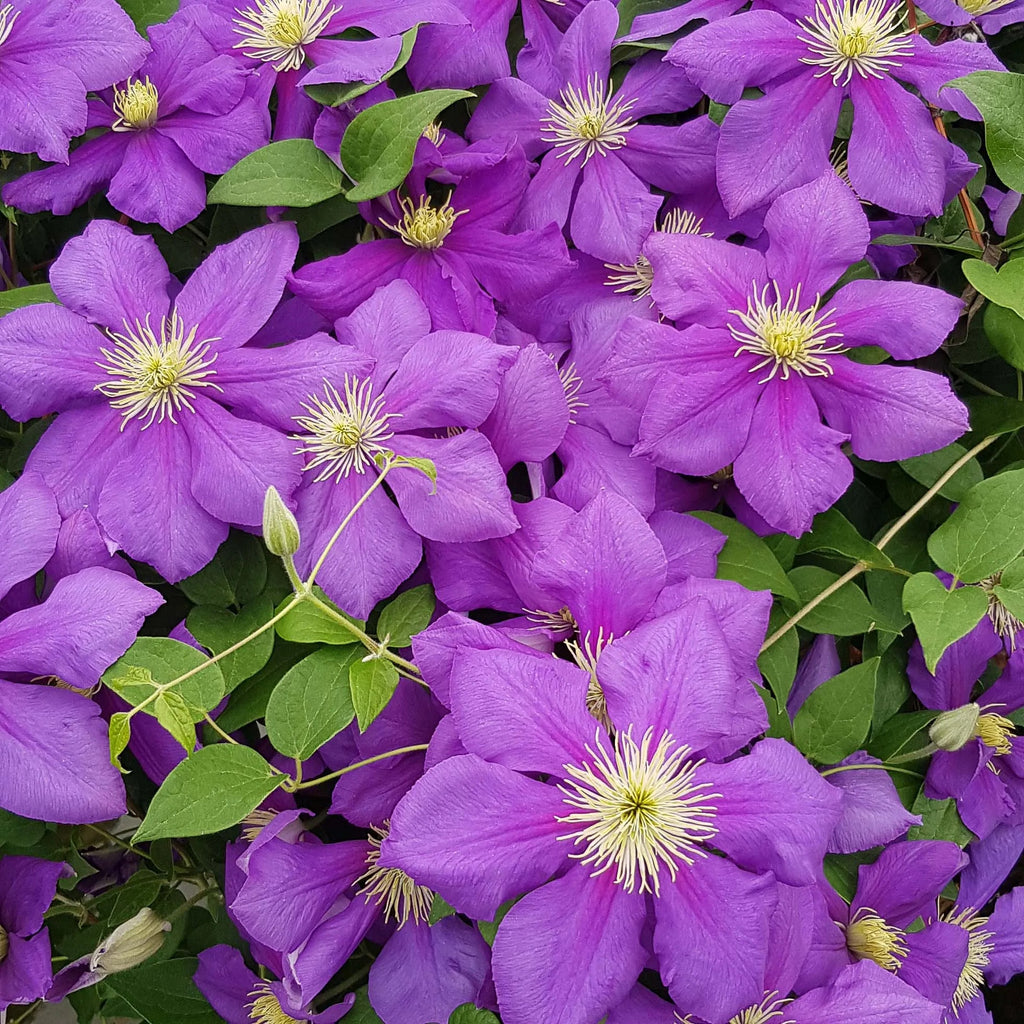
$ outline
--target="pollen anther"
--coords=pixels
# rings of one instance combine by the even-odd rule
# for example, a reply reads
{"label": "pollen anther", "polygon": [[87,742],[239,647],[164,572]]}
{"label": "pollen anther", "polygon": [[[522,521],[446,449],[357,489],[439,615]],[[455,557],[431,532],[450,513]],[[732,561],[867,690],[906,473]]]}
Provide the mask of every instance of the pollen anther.
{"label": "pollen anther", "polygon": [[596,74],[587,83],[585,90],[572,85],[567,86],[561,93],[558,100],[550,100],[547,116],[541,119],[543,140],[554,144],[555,151],[569,163],[582,154],[584,166],[595,153],[602,156],[625,145],[627,134],[637,123],[625,116],[636,100],[613,100],[613,87],[602,83]]}
{"label": "pollen anther", "polygon": [[847,947],[852,954],[860,959],[870,959],[889,972],[896,972],[909,951],[903,932],[898,928],[889,924],[871,908],[861,907],[855,913],[845,929]]}
{"label": "pollen anther", "polygon": [[330,0],[256,0],[255,8],[237,9],[238,17],[234,19],[236,32],[243,37],[233,48],[242,50],[246,57],[273,64],[276,72],[298,70],[306,60],[305,47],[316,40],[324,31],[333,17],[341,8],[330,4]]}
{"label": "pollen anther", "polygon": [[279,1000],[274,994],[269,983],[261,981],[249,994],[250,1002],[246,1004],[249,1011],[249,1020],[256,1024],[302,1024],[298,1020],[285,1012]]}
{"label": "pollen anther", "polygon": [[115,86],[112,107],[117,116],[112,126],[112,130],[118,132],[139,131],[150,127],[157,122],[159,98],[158,91],[147,76],[144,80],[128,78],[123,89]]}
{"label": "pollen anther", "polygon": [[381,844],[388,834],[391,821],[385,821],[382,827],[372,829],[368,839],[371,847],[366,858],[367,869],[358,881],[361,886],[364,898],[381,906],[384,918],[395,923],[401,928],[410,918],[416,923],[428,921],[434,897],[433,891],[417,883],[398,867],[381,867],[379,863]]}
{"label": "pollen anther", "polygon": [[411,199],[403,198],[398,201],[403,213],[401,220],[394,223],[384,223],[384,226],[397,233],[403,242],[411,247],[432,250],[440,248],[451,231],[457,218],[467,211],[463,210],[455,211],[450,207],[450,198],[435,210],[430,196],[422,195],[417,205]]}

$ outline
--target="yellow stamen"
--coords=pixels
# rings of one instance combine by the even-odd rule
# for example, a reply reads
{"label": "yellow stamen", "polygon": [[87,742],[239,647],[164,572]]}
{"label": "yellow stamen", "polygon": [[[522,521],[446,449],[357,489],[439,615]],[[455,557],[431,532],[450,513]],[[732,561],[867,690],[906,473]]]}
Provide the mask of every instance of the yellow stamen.
{"label": "yellow stamen", "polygon": [[885,922],[875,911],[862,906],[855,913],[845,930],[847,947],[852,954],[860,959],[870,959],[886,970],[893,972],[897,971],[908,950],[903,931]]}
{"label": "yellow stamen", "polygon": [[577,373],[575,362],[569,362],[558,369],[559,378],[562,384],[569,412],[569,424],[574,425],[576,421],[576,415],[582,409],[588,407],[588,403],[579,398],[579,394],[583,386],[583,378]]}
{"label": "yellow stamen", "polygon": [[527,618],[534,623],[536,629],[545,629],[555,633],[565,633],[569,635],[575,632],[577,625],[575,618],[567,605],[553,612],[540,609],[524,609]]}
{"label": "yellow stamen", "polygon": [[137,131],[149,128],[157,122],[159,97],[157,89],[148,76],[143,80],[129,78],[126,82],[124,90],[114,86],[113,110],[117,116],[112,126],[113,130],[118,132]]}
{"label": "yellow stamen", "polygon": [[997,635],[1009,643],[1010,651],[1014,652],[1016,645],[1016,634],[1024,627],[1024,623],[1011,612],[1001,601],[996,590],[1002,579],[1001,571],[974,584],[982,589],[988,596],[988,602],[987,614]]}
{"label": "yellow stamen", "polygon": [[980,715],[977,721],[975,732],[976,736],[981,739],[982,743],[991,748],[999,755],[1011,754],[1013,748],[1010,739],[1015,733],[1015,723],[1004,716],[992,713],[985,713]]}
{"label": "yellow stamen", "polygon": [[333,16],[340,10],[340,6],[329,6],[331,0],[256,0],[255,7],[237,10],[238,17],[234,19],[236,27],[235,32],[242,36],[242,40],[234,45],[248,57],[273,64],[276,71],[298,70],[306,60],[305,47],[316,40],[327,27]]}
{"label": "yellow stamen", "polygon": [[962,909],[953,906],[940,920],[960,927],[968,933],[968,953],[966,962],[960,974],[952,1000],[953,1014],[958,1015],[960,1009],[978,994],[984,981],[983,969],[989,964],[990,955],[994,948],[993,938],[994,933],[982,930],[988,921],[987,917],[979,916],[974,907]]}
{"label": "yellow stamen", "polygon": [[0,963],[1,965],[8,955],[10,945],[9,938],[9,934],[5,928],[0,924]]}
{"label": "yellow stamen", "polygon": [[1013,0],[956,0],[959,6],[975,17],[986,15],[1004,7],[1013,2]]}
{"label": "yellow stamen", "polygon": [[403,871],[395,867],[381,867],[379,863],[381,843],[389,833],[390,821],[386,820],[382,827],[372,829],[368,839],[371,846],[366,859],[367,869],[357,882],[363,886],[362,895],[368,900],[383,906],[384,919],[396,922],[399,928],[404,926],[410,918],[416,923],[428,921],[434,897],[433,890],[418,884]]}
{"label": "yellow stamen", "polygon": [[398,234],[404,243],[412,247],[433,250],[441,247],[452,229],[457,218],[467,211],[454,211],[450,205],[450,197],[437,209],[433,209],[431,197],[423,195],[415,206],[410,199],[400,199],[399,204],[403,212],[401,221],[394,223],[384,223],[386,227]]}
{"label": "yellow stamen", "polygon": [[605,86],[596,75],[587,82],[586,91],[570,85],[560,93],[559,100],[550,100],[548,115],[542,119],[542,139],[553,144],[556,151],[569,163],[582,154],[584,166],[595,153],[603,156],[626,145],[626,135],[636,124],[625,115],[636,101],[612,100],[613,90],[611,85]]}
{"label": "yellow stamen", "polygon": [[588,711],[606,730],[611,731],[611,724],[604,692],[598,678],[597,669],[598,661],[602,652],[614,639],[612,634],[604,635],[603,627],[599,627],[596,639],[589,632],[578,641],[566,641],[566,647],[570,655],[578,667],[589,673],[589,679],[586,697],[586,706]]}
{"label": "yellow stamen", "polygon": [[286,1013],[283,1009],[279,1000],[273,993],[269,983],[261,982],[249,994],[250,1002],[246,1004],[249,1011],[249,1020],[256,1024],[303,1024],[299,1020]]}

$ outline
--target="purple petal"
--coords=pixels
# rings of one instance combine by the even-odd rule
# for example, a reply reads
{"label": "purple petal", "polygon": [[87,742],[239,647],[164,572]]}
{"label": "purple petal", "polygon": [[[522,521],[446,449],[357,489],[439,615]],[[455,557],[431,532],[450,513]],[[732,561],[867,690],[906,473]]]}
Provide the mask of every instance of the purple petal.
{"label": "purple petal", "polygon": [[61,522],[53,493],[38,474],[29,472],[0,493],[0,549],[5,553],[0,568],[0,599],[16,584],[31,577],[46,564],[53,552]]}
{"label": "purple petal", "polygon": [[12,1004],[27,1004],[45,996],[51,984],[53,976],[52,953],[48,929],[44,929],[28,940],[13,934],[9,936],[7,957],[0,966],[0,1006],[5,1008]]}
{"label": "purple petal", "polygon": [[1017,887],[997,899],[995,908],[985,929],[993,932],[993,947],[985,973],[986,980],[993,985],[1006,984],[1016,975],[1024,971],[1024,887]]}
{"label": "purple petal", "polygon": [[347,316],[335,323],[335,333],[342,345],[350,345],[374,359],[378,376],[383,379],[391,376],[407,352],[431,331],[430,314],[419,294],[407,281],[399,279],[378,287]]}
{"label": "purple petal", "polygon": [[976,108],[958,88],[943,88],[946,83],[979,70],[1006,72],[1005,68],[987,44],[960,39],[946,40],[941,46],[933,45],[920,35],[910,34],[906,36],[912,47],[912,57],[901,62],[897,74],[898,78],[915,86],[927,102],[941,108],[955,111],[963,117],[974,120],[982,119]]}
{"label": "purple petal", "polygon": [[[269,142],[269,128],[266,104],[260,105],[254,98],[245,97],[227,114],[206,114],[184,109],[160,120],[156,129],[161,136],[173,141],[193,165],[203,171],[214,174],[223,174],[242,158]],[[283,113],[279,107],[279,119]]]}
{"label": "purple petal", "polygon": [[690,516],[668,510],[664,510],[653,513],[649,520],[649,524],[662,546],[668,560],[666,583],[673,584],[689,576],[713,578],[717,568],[717,556],[726,542],[725,536],[714,528]]}
{"label": "purple petal", "polygon": [[[15,59],[8,59],[5,53],[5,62],[0,83],[0,94],[3,98],[4,116],[0,124],[0,147],[16,153],[38,153],[43,160],[68,163],[68,140],[83,133],[88,122],[83,83],[72,71],[54,63],[45,68],[45,77],[40,78],[39,73],[32,65]],[[45,93],[45,101],[40,95],[41,86]]]}
{"label": "purple petal", "polygon": [[44,923],[44,914],[49,908],[55,896],[58,880],[63,877],[70,877],[73,873],[69,867],[63,863],[26,856],[2,856],[0,860],[0,921],[7,932],[24,937],[28,937],[41,929]]}
{"label": "purple petal", "polygon": [[494,137],[514,137],[523,148],[527,156],[532,159],[538,157],[549,145],[541,140],[542,119],[548,114],[549,99],[530,85],[516,78],[500,78],[492,84],[475,109],[466,132],[467,137],[473,142]]}
{"label": "purple petal", "polygon": [[573,21],[566,32],[556,58],[557,63],[569,83],[579,88],[584,87],[596,77],[603,84],[610,72],[610,53],[618,28],[618,15],[613,4],[607,0],[591,0]]}
{"label": "purple petal", "polygon": [[396,62],[402,46],[402,37],[393,35],[379,38],[353,40],[319,39],[308,49],[315,63],[314,67],[303,75],[300,85],[305,86],[321,83],[376,82],[386,76]]}
{"label": "purple petal", "polygon": [[494,942],[493,965],[495,986],[503,1019],[511,1024],[541,1019],[569,1024],[587,1024],[600,1019],[629,993],[649,957],[639,938],[646,916],[644,896],[623,892],[607,873],[591,878],[586,868],[576,867],[561,878],[527,895],[513,907],[501,924]]}
{"label": "purple petal", "polygon": [[1024,851],[1024,824],[1008,824],[1000,824],[985,838],[971,843],[968,848],[971,863],[961,872],[959,899],[964,906],[983,907],[1000,887]]}
{"label": "purple petal", "polygon": [[898,977],[934,1003],[948,1005],[952,999],[967,961],[968,951],[968,934],[963,928],[940,921],[932,921],[922,930],[904,935],[908,951],[897,972]]}
{"label": "purple petal", "polygon": [[941,710],[952,710],[967,703],[974,685],[985,671],[990,659],[1000,651],[1002,645],[986,617],[965,636],[949,646],[937,662],[935,675],[927,671],[920,643],[913,644],[909,652],[907,674],[914,693],[926,707]]}

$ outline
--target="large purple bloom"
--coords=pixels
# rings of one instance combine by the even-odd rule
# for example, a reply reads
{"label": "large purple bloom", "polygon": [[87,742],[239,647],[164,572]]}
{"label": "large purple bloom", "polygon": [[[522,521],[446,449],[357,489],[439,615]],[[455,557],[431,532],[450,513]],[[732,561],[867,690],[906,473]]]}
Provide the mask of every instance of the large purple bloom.
{"label": "large purple bloom", "polygon": [[86,93],[111,86],[136,68],[149,50],[147,44],[139,37],[125,11],[113,0],[21,0],[0,5],[0,139],[0,149],[19,153],[36,152],[45,160],[67,162],[69,140],[85,131],[88,126]]}
{"label": "large purple bloom", "polygon": [[704,476],[732,464],[736,486],[755,511],[773,526],[799,536],[808,528],[814,515],[832,505],[851,483],[852,469],[840,446],[848,439],[856,456],[889,462],[936,450],[955,440],[967,428],[967,413],[943,377],[910,367],[860,364],[843,353],[861,345],[880,345],[900,360],[931,354],[951,331],[962,303],[948,293],[910,283],[854,280],[823,302],[821,297],[849,265],[863,257],[868,241],[867,220],[851,191],[831,173],[776,200],[765,220],[769,243],[766,255],[722,241],[690,235],[656,234],[645,248],[654,268],[653,296],[667,315],[695,324],[679,334],[666,325],[630,317],[619,332],[617,360],[604,377],[613,391],[643,411],[635,454],[644,455],[665,469]]}
{"label": "large purple bloom", "polygon": [[68,166],[55,166],[23,176],[3,189],[4,202],[30,212],[48,210],[64,215],[104,188],[111,205],[126,215],[142,222],[155,222],[174,232],[203,211],[207,199],[204,172],[222,174],[242,157],[267,142],[270,117],[251,95],[258,82],[229,58],[217,55],[184,13],[166,24],[150,27],[153,51],[136,73],[89,103],[89,127],[107,129],[73,151]]}
{"label": "large purple bloom", "polygon": [[179,291],[153,241],[107,221],[96,221],[69,243],[51,269],[51,283],[64,305],[41,305],[15,310],[0,322],[0,351],[6,367],[0,386],[0,403],[19,420],[60,412],[30,455],[28,467],[39,472],[55,492],[63,514],[88,506],[106,532],[127,554],[152,564],[171,582],[199,570],[213,555],[232,524],[255,529],[261,525],[264,493],[271,483],[287,498],[299,482],[300,469],[292,455],[293,444],[284,433],[228,411],[226,405],[264,419],[274,408],[296,406],[323,376],[325,362],[338,346],[316,339],[272,350],[241,349],[268,318],[280,296],[298,243],[292,224],[261,227],[215,250]]}
{"label": "large purple bloom", "polygon": [[[502,1018],[510,1024],[524,1024],[540,1017],[555,1024],[591,1024],[626,996],[649,957],[641,937],[649,923],[663,978],[677,1001],[713,1020],[724,1019],[760,998],[776,880],[801,886],[813,882],[838,812],[839,798],[790,745],[773,739],[757,743],[751,754],[722,765],[702,762],[700,752],[728,736],[733,750],[751,738],[733,719],[738,689],[732,673],[718,670],[724,654],[699,626],[700,600],[689,607],[698,618],[678,630],[670,658],[629,636],[611,646],[602,658],[602,681],[616,738],[611,738],[585,710],[588,674],[562,662],[513,651],[466,651],[456,657],[451,692],[454,722],[467,754],[451,757],[429,770],[395,810],[380,861],[435,889],[457,909],[479,919],[492,918],[502,902],[525,893],[502,921],[494,946],[493,970]],[[523,772],[549,775],[550,784]]]}
{"label": "large purple bloom", "polygon": [[[978,111],[958,91],[941,89],[948,81],[979,69],[1004,70],[987,45],[957,40],[937,46],[901,28],[902,5],[885,0],[802,0],[786,5],[792,17],[768,10],[749,11],[705,26],[676,43],[666,57],[716,101],[733,104],[722,125],[718,177],[727,210],[734,216],[821,175],[827,167],[842,102],[848,95],[855,111],[848,156],[850,181],[860,197],[896,212],[925,216],[938,215],[943,209],[948,177],[957,160],[956,149],[935,130],[925,105],[902,86],[904,82],[916,87],[927,102],[978,120]],[[767,95],[755,100],[740,99],[745,87],[763,87]]]}

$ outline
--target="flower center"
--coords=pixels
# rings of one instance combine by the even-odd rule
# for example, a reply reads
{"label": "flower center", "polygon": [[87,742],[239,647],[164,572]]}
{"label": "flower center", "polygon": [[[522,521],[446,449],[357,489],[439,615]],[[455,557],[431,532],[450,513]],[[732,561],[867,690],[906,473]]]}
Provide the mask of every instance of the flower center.
{"label": "flower center", "polygon": [[983,930],[989,918],[978,915],[974,908],[961,909],[953,906],[940,920],[960,927],[968,933],[968,953],[966,962],[960,974],[952,1000],[952,1005],[955,1015],[967,1003],[977,995],[984,981],[983,970],[989,963],[990,955],[994,947],[992,940],[994,933]]}
{"label": "flower center", "polygon": [[10,3],[0,7],[0,45],[9,37],[16,20],[20,14]]}
{"label": "flower center", "polygon": [[883,968],[891,972],[897,971],[903,958],[907,955],[908,948],[902,931],[886,922],[870,908],[860,907],[846,928],[846,945],[850,952],[860,959],[870,959]]}
{"label": "flower center", "polygon": [[[831,339],[843,337],[840,332],[829,331],[836,323],[826,321],[835,312],[833,308],[818,314],[819,295],[808,309],[801,308],[800,285],[783,302],[777,284],[765,285],[760,294],[755,291],[748,301],[747,311],[729,310],[740,320],[740,327],[728,325],[729,331],[740,344],[734,355],[750,353],[761,358],[749,371],[754,372],[771,364],[770,373],[758,383],[766,383],[781,371],[782,380],[787,380],[792,369],[805,376],[829,376],[833,371],[825,356],[847,351],[841,344],[829,343]],[[769,287],[774,287],[775,301],[768,302]]]}
{"label": "flower center", "polygon": [[[605,264],[606,269],[613,272],[605,279],[605,285],[614,289],[616,293],[635,293],[634,301],[649,296],[653,280],[653,269],[647,257],[640,253],[633,264]],[[667,214],[660,225],[654,230],[666,233],[691,234],[707,237],[713,237],[713,232],[702,232],[703,218],[699,218],[689,210],[674,209]]]}
{"label": "flower center", "polygon": [[255,841],[266,826],[272,822],[279,812],[272,810],[255,809],[240,822],[244,826],[241,833],[241,837],[250,843]]}
{"label": "flower center", "polygon": [[604,86],[596,75],[587,82],[586,92],[571,85],[562,90],[558,100],[549,101],[548,115],[541,120],[543,140],[551,143],[568,164],[584,153],[583,165],[596,153],[602,156],[625,145],[627,132],[635,126],[635,122],[626,116],[635,101],[612,100],[613,89],[611,85]]}
{"label": "flower center", "polygon": [[431,197],[423,195],[415,206],[411,199],[400,199],[399,203],[403,213],[401,221],[394,223],[384,222],[384,226],[397,233],[405,244],[413,247],[431,250],[440,248],[453,227],[456,219],[466,211],[454,211],[450,205],[450,197],[437,209],[433,209]]}
{"label": "flower center", "polygon": [[305,46],[315,41],[327,27],[332,17],[340,10],[340,6],[330,6],[330,0],[257,0],[255,7],[236,10],[235,32],[243,37],[234,47],[242,50],[246,57],[273,64],[276,71],[298,70],[306,60]]}
{"label": "flower center", "polygon": [[325,379],[325,398],[311,394],[308,403],[301,403],[309,415],[293,417],[308,436],[296,435],[295,439],[302,443],[296,454],[306,453],[313,456],[303,468],[308,471],[318,467],[323,467],[315,478],[316,482],[336,476],[339,481],[354,471],[362,475],[374,462],[374,455],[388,451],[383,443],[393,436],[388,420],[401,414],[384,412],[384,398],[373,396],[371,381],[345,376],[342,395]]}
{"label": "flower center", "polygon": [[598,678],[597,667],[601,653],[615,639],[612,634],[604,635],[603,627],[599,627],[596,640],[590,631],[578,641],[566,640],[566,647],[575,664],[581,669],[589,673],[588,687],[585,701],[588,712],[608,731],[612,731],[611,721],[608,712],[605,694]]}
{"label": "flower center", "polygon": [[403,871],[395,867],[380,867],[379,862],[381,842],[388,836],[390,824],[389,819],[379,828],[373,828],[368,838],[371,847],[366,858],[367,869],[357,882],[363,886],[362,895],[368,900],[382,906],[384,919],[396,922],[400,928],[411,918],[417,923],[428,921],[435,893],[428,888],[418,884]]}
{"label": "flower center", "polygon": [[799,26],[809,35],[797,37],[808,46],[812,56],[801,58],[801,62],[823,68],[814,77],[831,76],[835,86],[847,86],[855,72],[862,78],[872,77],[880,78],[902,64],[902,58],[912,54],[913,43],[898,25],[902,9],[888,0],[817,0],[813,17],[798,21]]}
{"label": "flower center", "polygon": [[780,999],[777,992],[768,993],[760,1004],[749,1007],[730,1019],[729,1024],[769,1024],[774,1021],[778,1024],[787,1024],[779,1019],[784,1016],[782,1007],[788,1003],[790,999]]}
{"label": "flower center", "polygon": [[1010,737],[1015,734],[1015,725],[1010,719],[994,713],[987,713],[979,715],[975,729],[975,735],[981,739],[982,743],[991,748],[999,755],[1004,755],[1013,752]]}
{"label": "flower center", "polygon": [[686,760],[692,749],[685,745],[677,746],[666,732],[652,751],[652,729],[646,731],[639,745],[632,739],[631,730],[619,734],[606,751],[599,731],[594,748],[585,748],[593,761],[582,766],[564,765],[568,780],[559,787],[573,812],[556,821],[581,827],[558,837],[585,848],[569,855],[594,868],[592,877],[615,867],[615,882],[629,892],[660,892],[662,867],[674,882],[680,862],[691,866],[695,858],[707,855],[701,844],[719,831],[712,823],[717,809],[710,803],[718,794],[706,792],[711,784],[695,782],[696,769],[704,762]]}
{"label": "flower center", "polygon": [[437,146],[440,146],[444,141],[446,137],[440,125],[437,121],[431,121],[424,129],[421,136]]}
{"label": "flower center", "polygon": [[527,619],[535,624],[535,629],[545,629],[555,633],[574,633],[577,627],[576,621],[571,611],[567,606],[563,607],[553,612],[540,609],[524,609]]}
{"label": "flower center", "polygon": [[579,395],[583,385],[583,379],[576,371],[576,362],[570,362],[558,368],[558,375],[562,385],[569,411],[569,424],[576,424],[576,414],[582,409],[587,407],[589,403],[582,400]]}
{"label": "flower center", "polygon": [[1014,0],[956,0],[959,6],[976,17],[987,14],[1004,7]]}
{"label": "flower center", "polygon": [[215,371],[209,368],[216,359],[216,354],[208,356],[210,343],[220,339],[212,338],[195,344],[197,326],[186,333],[184,321],[175,311],[170,317],[162,316],[158,336],[151,326],[149,314],[144,323],[137,320],[131,326],[124,320],[124,333],[106,332],[115,345],[112,349],[100,348],[105,360],[96,364],[114,379],[95,385],[95,389],[110,399],[111,407],[122,412],[121,430],[131,419],[145,417],[141,429],[146,429],[155,421],[176,423],[175,414],[183,408],[195,412],[191,402],[196,396],[194,389],[204,387],[220,388],[207,378],[215,375]]}
{"label": "flower center", "polygon": [[246,1004],[249,1011],[249,1020],[257,1024],[303,1024],[298,1019],[293,1017],[284,1011],[279,1000],[273,993],[268,983],[262,982],[255,987],[249,994],[250,1002]]}
{"label": "flower center", "polygon": [[126,81],[124,90],[114,86],[113,110],[117,116],[112,126],[113,130],[118,132],[137,131],[149,128],[156,123],[159,98],[157,89],[148,76],[143,80],[130,78]]}
{"label": "flower center", "polygon": [[996,591],[1002,579],[1001,571],[976,583],[987,595],[988,599],[987,614],[997,635],[1004,639],[1008,639],[1011,652],[1015,650],[1016,634],[1024,625],[1001,601]]}

